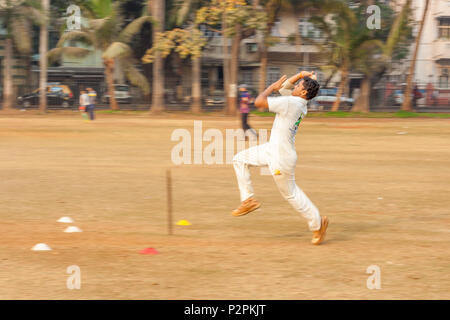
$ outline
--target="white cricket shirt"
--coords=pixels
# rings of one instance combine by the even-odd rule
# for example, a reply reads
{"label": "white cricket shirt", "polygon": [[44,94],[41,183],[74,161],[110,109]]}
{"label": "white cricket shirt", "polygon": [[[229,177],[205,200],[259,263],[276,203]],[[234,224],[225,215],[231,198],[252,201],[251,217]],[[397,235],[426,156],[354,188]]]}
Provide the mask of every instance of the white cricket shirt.
{"label": "white cricket shirt", "polygon": [[307,100],[296,96],[283,96],[279,97],[269,97],[268,99],[269,111],[276,113],[275,119],[273,125],[270,138],[268,142],[269,146],[267,150],[270,161],[271,169],[283,172],[292,173],[295,169],[297,158],[297,154],[295,148],[295,136],[302,118],[307,115]]}

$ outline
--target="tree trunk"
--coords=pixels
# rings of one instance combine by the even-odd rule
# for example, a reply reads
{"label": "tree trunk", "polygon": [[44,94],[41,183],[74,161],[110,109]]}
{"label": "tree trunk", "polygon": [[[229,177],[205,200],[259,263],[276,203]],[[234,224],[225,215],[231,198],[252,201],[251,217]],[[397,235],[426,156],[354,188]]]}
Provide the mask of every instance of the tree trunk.
{"label": "tree trunk", "polygon": [[[164,61],[159,51],[155,51],[155,58],[153,64],[153,82],[152,105],[151,107],[152,113],[160,113],[165,110],[164,87]],[[153,19],[157,22],[153,26],[153,41],[157,40],[157,32],[164,32],[165,20],[165,0],[154,0],[151,2],[152,8],[152,13]]]}
{"label": "tree trunk", "polygon": [[[268,49],[266,45],[265,44],[265,35],[264,30],[261,36],[259,45],[260,55],[260,66],[259,73],[258,92],[263,92],[265,88],[266,77],[267,71],[267,53]],[[259,0],[253,0],[253,5],[256,10],[259,5]],[[269,23],[267,27],[268,32],[270,35],[270,31],[272,27],[270,23]]]}
{"label": "tree trunk", "polygon": [[179,54],[177,54],[173,56],[173,57],[176,62],[176,68],[174,68],[174,70],[177,76],[176,87],[176,93],[175,98],[177,102],[178,102],[182,101],[184,96],[183,93],[183,80],[182,82],[183,76],[183,62]]}
{"label": "tree trunk", "polygon": [[266,84],[267,67],[268,63],[268,49],[263,40],[260,44],[261,48],[260,69],[259,82],[258,89],[259,93],[263,92],[265,90]]}
{"label": "tree trunk", "polygon": [[48,61],[47,57],[48,45],[48,20],[49,0],[42,0],[42,8],[45,19],[45,21],[40,27],[39,55],[40,62],[39,85],[40,88],[39,93],[39,108],[40,112],[46,112],[47,106],[47,93],[46,95],[47,87],[47,71]]}
{"label": "tree trunk", "polygon": [[5,41],[5,57],[3,62],[4,64],[4,76],[3,107],[3,111],[11,110],[13,105],[13,79],[12,75],[13,53],[13,44],[11,38],[7,38]]}
{"label": "tree trunk", "polygon": [[226,12],[224,9],[222,17],[222,24],[223,56],[223,76],[224,98],[225,104],[224,108],[225,114],[227,114],[229,109],[229,104],[228,99],[230,79],[230,69],[229,54],[228,37],[226,37],[225,32],[226,27],[227,29],[226,16]]}
{"label": "tree trunk", "polygon": [[114,82],[118,84],[125,84],[125,75],[123,61],[122,63],[120,59],[115,59],[114,61],[113,76]]}
{"label": "tree trunk", "polygon": [[[266,87],[266,83],[268,60],[268,47],[266,43],[266,37],[270,37],[274,25],[278,16],[278,11],[280,8],[280,3],[277,4],[273,2],[266,2],[265,7],[265,11],[269,18],[266,29],[262,33],[260,44],[260,75],[258,88],[259,92],[263,92]],[[259,5],[259,1],[254,1],[257,2]]]}
{"label": "tree trunk", "polygon": [[230,73],[230,83],[228,93],[228,106],[227,115],[235,115],[237,108],[237,89],[239,70],[239,57],[240,49],[241,35],[240,31],[241,31],[240,25],[236,25],[235,28],[236,33],[233,37],[231,52]]}
{"label": "tree trunk", "polygon": [[353,108],[352,107],[352,111],[357,112],[369,112],[370,110],[370,99],[371,81],[370,79],[367,75],[362,81],[360,95],[355,102],[355,104]]}
{"label": "tree trunk", "polygon": [[192,95],[191,108],[192,112],[196,113],[200,113],[202,104],[201,99],[201,58],[199,57],[194,57],[196,58],[192,58]]}
{"label": "tree trunk", "polygon": [[109,103],[112,110],[119,110],[115,96],[114,79],[114,60],[112,59],[106,59],[108,60],[104,60],[105,70],[105,77],[107,85],[109,97]]}
{"label": "tree trunk", "polygon": [[343,68],[341,71],[341,79],[339,87],[336,95],[336,99],[334,103],[333,104],[331,111],[333,111],[334,112],[339,110],[341,98],[347,85],[348,75],[348,69],[347,67],[343,67]]}
{"label": "tree trunk", "polygon": [[426,0],[425,6],[418,34],[416,40],[415,47],[408,74],[407,83],[404,93],[403,97],[403,101],[402,105],[401,110],[412,111],[411,98],[415,68],[416,61],[422,33],[424,26],[429,5],[430,0]]}

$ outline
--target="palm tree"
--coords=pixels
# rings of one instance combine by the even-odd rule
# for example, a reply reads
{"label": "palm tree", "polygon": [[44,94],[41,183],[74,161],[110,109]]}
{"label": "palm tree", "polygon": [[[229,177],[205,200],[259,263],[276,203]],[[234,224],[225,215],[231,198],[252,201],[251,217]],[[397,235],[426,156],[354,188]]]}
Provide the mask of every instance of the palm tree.
{"label": "palm tree", "polygon": [[27,0],[23,1],[15,0],[7,0],[0,2],[0,24],[2,28],[6,30],[4,69],[4,73],[3,110],[10,110],[13,106],[13,78],[12,73],[13,57],[14,51],[24,54],[29,54],[31,51],[31,23],[42,24],[42,16],[39,2],[35,0]]}
{"label": "palm tree", "polygon": [[353,106],[352,111],[366,112],[370,111],[370,97],[372,85],[381,79],[383,75],[389,68],[389,64],[396,59],[397,51],[403,47],[409,47],[409,38],[410,33],[409,24],[409,17],[412,0],[406,0],[400,12],[395,17],[392,22],[386,18],[382,20],[388,24],[381,30],[389,30],[389,33],[377,42],[375,50],[368,50],[357,66],[357,70],[364,74],[361,85],[361,93]]}
{"label": "palm tree", "polygon": [[415,66],[417,58],[418,50],[420,45],[420,41],[423,30],[425,23],[430,1],[426,0],[425,6],[422,19],[420,24],[419,31],[417,35],[416,40],[415,47],[412,59],[411,59],[409,71],[407,80],[407,84],[404,93],[403,103],[401,109],[407,111],[411,111],[412,109],[411,100],[411,96],[413,84],[414,75],[415,71]]}
{"label": "palm tree", "polygon": [[[401,12],[395,18],[394,22],[390,26],[391,20],[385,21],[387,30],[390,30],[388,35],[384,36],[369,30],[366,26],[365,4],[350,8],[343,0],[310,0],[316,3],[316,7],[320,10],[321,16],[316,16],[311,19],[326,37],[324,44],[316,43],[326,52],[330,58],[327,68],[340,71],[341,79],[335,101],[332,107],[332,111],[338,111],[341,98],[347,86],[349,71],[356,71],[364,74],[361,86],[361,94],[351,111],[357,111],[368,112],[371,84],[376,78],[381,76],[387,69],[387,65],[399,43],[405,26],[410,0],[408,0]],[[331,21],[326,17],[331,14]]]}
{"label": "palm tree", "polygon": [[102,59],[111,63],[114,61],[118,61],[123,69],[123,71],[131,84],[141,88],[144,94],[147,95],[150,93],[150,88],[146,77],[140,72],[136,66],[138,60],[134,58],[132,49],[130,45],[132,39],[142,28],[144,24],[152,22],[151,16],[142,16],[129,23],[119,34],[115,42],[111,43],[102,55]]}
{"label": "palm tree", "polygon": [[324,51],[330,57],[328,63],[324,68],[339,71],[341,78],[337,93],[331,111],[338,111],[340,106],[341,98],[347,86],[350,71],[359,60],[364,58],[367,53],[367,48],[377,40],[370,39],[368,31],[365,25],[361,24],[355,12],[342,1],[337,0],[322,0],[316,7],[321,15],[314,16],[310,19],[322,33],[325,37],[325,41],[316,42],[316,45]]}
{"label": "palm tree", "polygon": [[102,58],[105,67],[104,72],[110,99],[109,102],[112,110],[117,110],[118,106],[115,98],[114,81],[114,69],[117,62],[123,67],[123,71],[131,83],[140,87],[146,95],[149,93],[149,85],[146,79],[134,65],[138,62],[133,56],[131,47],[129,45],[134,35],[138,33],[145,24],[151,22],[150,16],[143,16],[132,21],[124,28],[122,28],[124,22],[122,17],[119,3],[114,3],[110,0],[91,0],[88,4],[90,19],[82,24],[81,30],[76,30],[64,33],[60,38],[56,47],[48,52],[49,59],[54,60],[58,59],[65,55],[79,57],[84,57],[93,51],[89,49],[79,47],[65,46],[67,41],[77,41],[98,50],[103,52]]}

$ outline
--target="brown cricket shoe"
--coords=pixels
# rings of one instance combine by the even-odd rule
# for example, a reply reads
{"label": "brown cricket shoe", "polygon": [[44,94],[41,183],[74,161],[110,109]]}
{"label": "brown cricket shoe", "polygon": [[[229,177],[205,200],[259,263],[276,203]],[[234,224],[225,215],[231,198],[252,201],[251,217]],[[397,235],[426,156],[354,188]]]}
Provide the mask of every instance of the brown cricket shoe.
{"label": "brown cricket shoe", "polygon": [[259,208],[262,205],[258,201],[251,197],[241,203],[241,205],[236,209],[232,211],[232,215],[236,217],[245,215]]}
{"label": "brown cricket shoe", "polygon": [[321,226],[319,230],[313,232],[312,244],[317,245],[319,245],[325,238],[326,232],[329,222],[328,218],[325,216],[323,216],[321,222]]}

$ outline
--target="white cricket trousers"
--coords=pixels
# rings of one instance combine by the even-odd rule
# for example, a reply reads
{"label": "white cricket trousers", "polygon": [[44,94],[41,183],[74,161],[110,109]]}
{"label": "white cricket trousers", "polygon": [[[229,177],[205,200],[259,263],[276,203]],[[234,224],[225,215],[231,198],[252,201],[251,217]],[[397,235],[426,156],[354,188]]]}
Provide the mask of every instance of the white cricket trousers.
{"label": "white cricket trousers", "polygon": [[283,172],[279,175],[274,175],[274,168],[270,168],[270,160],[266,150],[267,144],[255,146],[242,151],[235,155],[233,159],[233,164],[237,177],[241,201],[244,201],[254,195],[249,166],[262,167],[269,166],[269,169],[281,194],[291,205],[298,212],[307,220],[310,231],[319,230],[321,225],[321,218],[318,210],[315,206],[302,190],[295,184],[295,172],[287,174]]}

